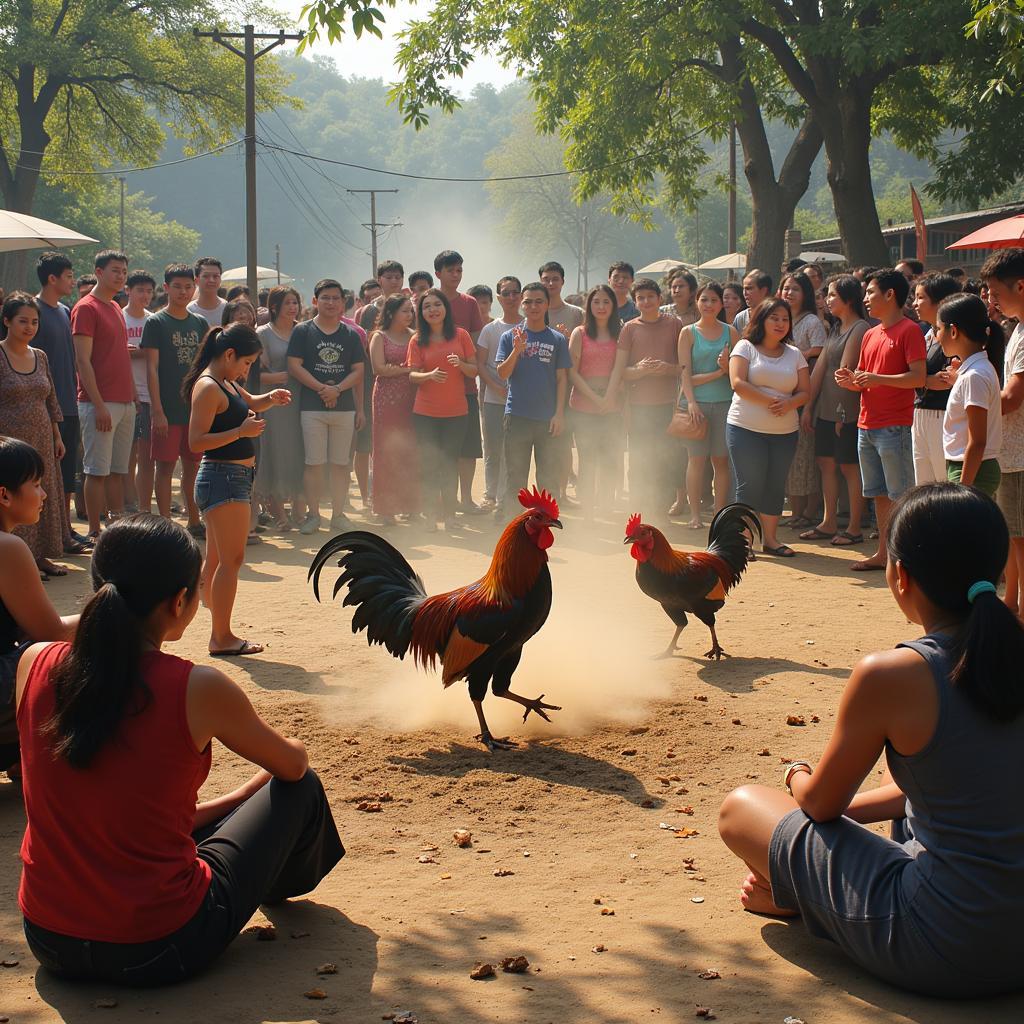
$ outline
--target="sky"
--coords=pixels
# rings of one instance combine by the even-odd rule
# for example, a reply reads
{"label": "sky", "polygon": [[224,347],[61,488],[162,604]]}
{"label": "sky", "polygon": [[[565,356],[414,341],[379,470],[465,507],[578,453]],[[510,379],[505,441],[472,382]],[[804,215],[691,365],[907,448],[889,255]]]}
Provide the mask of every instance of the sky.
{"label": "sky", "polygon": [[[394,10],[380,4],[386,20],[382,28],[383,40],[366,34],[358,40],[348,31],[340,43],[333,45],[320,41],[305,52],[331,56],[341,74],[351,77],[381,78],[386,82],[393,82],[399,77],[394,65],[398,44],[396,34],[408,21],[426,16],[433,5],[429,0],[417,4],[404,0],[399,0]],[[487,83],[500,87],[515,79],[514,73],[501,67],[497,60],[486,55],[477,59],[458,83],[457,92],[467,95],[476,85]],[[288,28],[293,31],[298,27],[298,17],[306,0],[285,0],[277,6],[295,20]]]}

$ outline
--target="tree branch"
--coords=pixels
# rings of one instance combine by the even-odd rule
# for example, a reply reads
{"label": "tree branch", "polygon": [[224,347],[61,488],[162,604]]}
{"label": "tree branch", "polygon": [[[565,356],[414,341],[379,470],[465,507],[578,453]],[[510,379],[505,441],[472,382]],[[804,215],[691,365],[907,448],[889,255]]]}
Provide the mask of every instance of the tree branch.
{"label": "tree branch", "polygon": [[740,23],[741,30],[765,45],[778,61],[791,84],[810,107],[820,101],[815,83],[798,58],[781,32],[762,23],[753,18],[748,18]]}

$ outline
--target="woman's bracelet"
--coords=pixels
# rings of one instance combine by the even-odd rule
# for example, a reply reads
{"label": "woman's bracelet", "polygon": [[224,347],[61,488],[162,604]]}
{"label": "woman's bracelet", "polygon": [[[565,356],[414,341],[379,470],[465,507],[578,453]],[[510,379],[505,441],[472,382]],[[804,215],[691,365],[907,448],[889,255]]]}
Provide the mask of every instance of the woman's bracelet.
{"label": "woman's bracelet", "polygon": [[800,771],[806,772],[809,775],[813,774],[812,766],[806,761],[800,760],[791,762],[785,769],[783,776],[783,782],[787,791],[792,795],[791,782],[792,777],[795,772]]}

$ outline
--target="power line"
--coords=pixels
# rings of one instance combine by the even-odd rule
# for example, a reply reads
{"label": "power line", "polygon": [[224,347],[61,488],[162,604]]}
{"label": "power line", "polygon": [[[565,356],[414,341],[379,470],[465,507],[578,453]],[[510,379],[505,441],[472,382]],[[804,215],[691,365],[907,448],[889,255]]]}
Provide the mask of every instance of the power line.
{"label": "power line", "polygon": [[[199,153],[173,160],[139,166],[122,168],[97,170],[57,169],[35,168],[28,165],[18,164],[10,165],[11,169],[36,170],[42,175],[49,176],[96,176],[119,175],[127,173],[138,172],[183,164],[189,162],[222,152],[243,143],[245,138],[239,138]],[[0,150],[6,153],[11,151],[6,147],[0,144]],[[45,155],[34,151],[20,151],[37,155]]]}
{"label": "power line", "polygon": [[265,163],[264,165],[270,176],[284,196],[321,242],[333,246],[335,240],[328,236],[319,222],[308,214],[298,203],[293,194],[294,190],[287,187],[282,183],[272,163]]}
{"label": "power line", "polygon": [[[505,182],[563,177],[586,173],[635,162],[637,156],[632,156],[593,167],[576,170],[565,170],[518,175],[485,177],[459,177],[422,175],[368,166],[326,157],[302,154],[267,141],[257,140],[264,148],[276,149],[315,161],[364,171],[372,173],[399,177],[416,180],[455,183],[474,183]],[[694,138],[704,133],[698,130],[680,142]],[[650,156],[655,154],[648,152],[641,156]]]}

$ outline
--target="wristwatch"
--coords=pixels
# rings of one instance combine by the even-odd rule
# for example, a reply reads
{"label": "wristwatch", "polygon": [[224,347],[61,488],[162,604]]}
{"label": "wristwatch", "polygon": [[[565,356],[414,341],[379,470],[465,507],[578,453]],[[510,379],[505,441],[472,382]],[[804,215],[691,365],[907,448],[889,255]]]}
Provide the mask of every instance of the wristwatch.
{"label": "wristwatch", "polygon": [[793,774],[797,771],[803,771],[810,775],[813,771],[812,766],[806,761],[799,760],[791,762],[784,770],[783,779],[783,783],[787,791],[792,795],[791,782]]}

